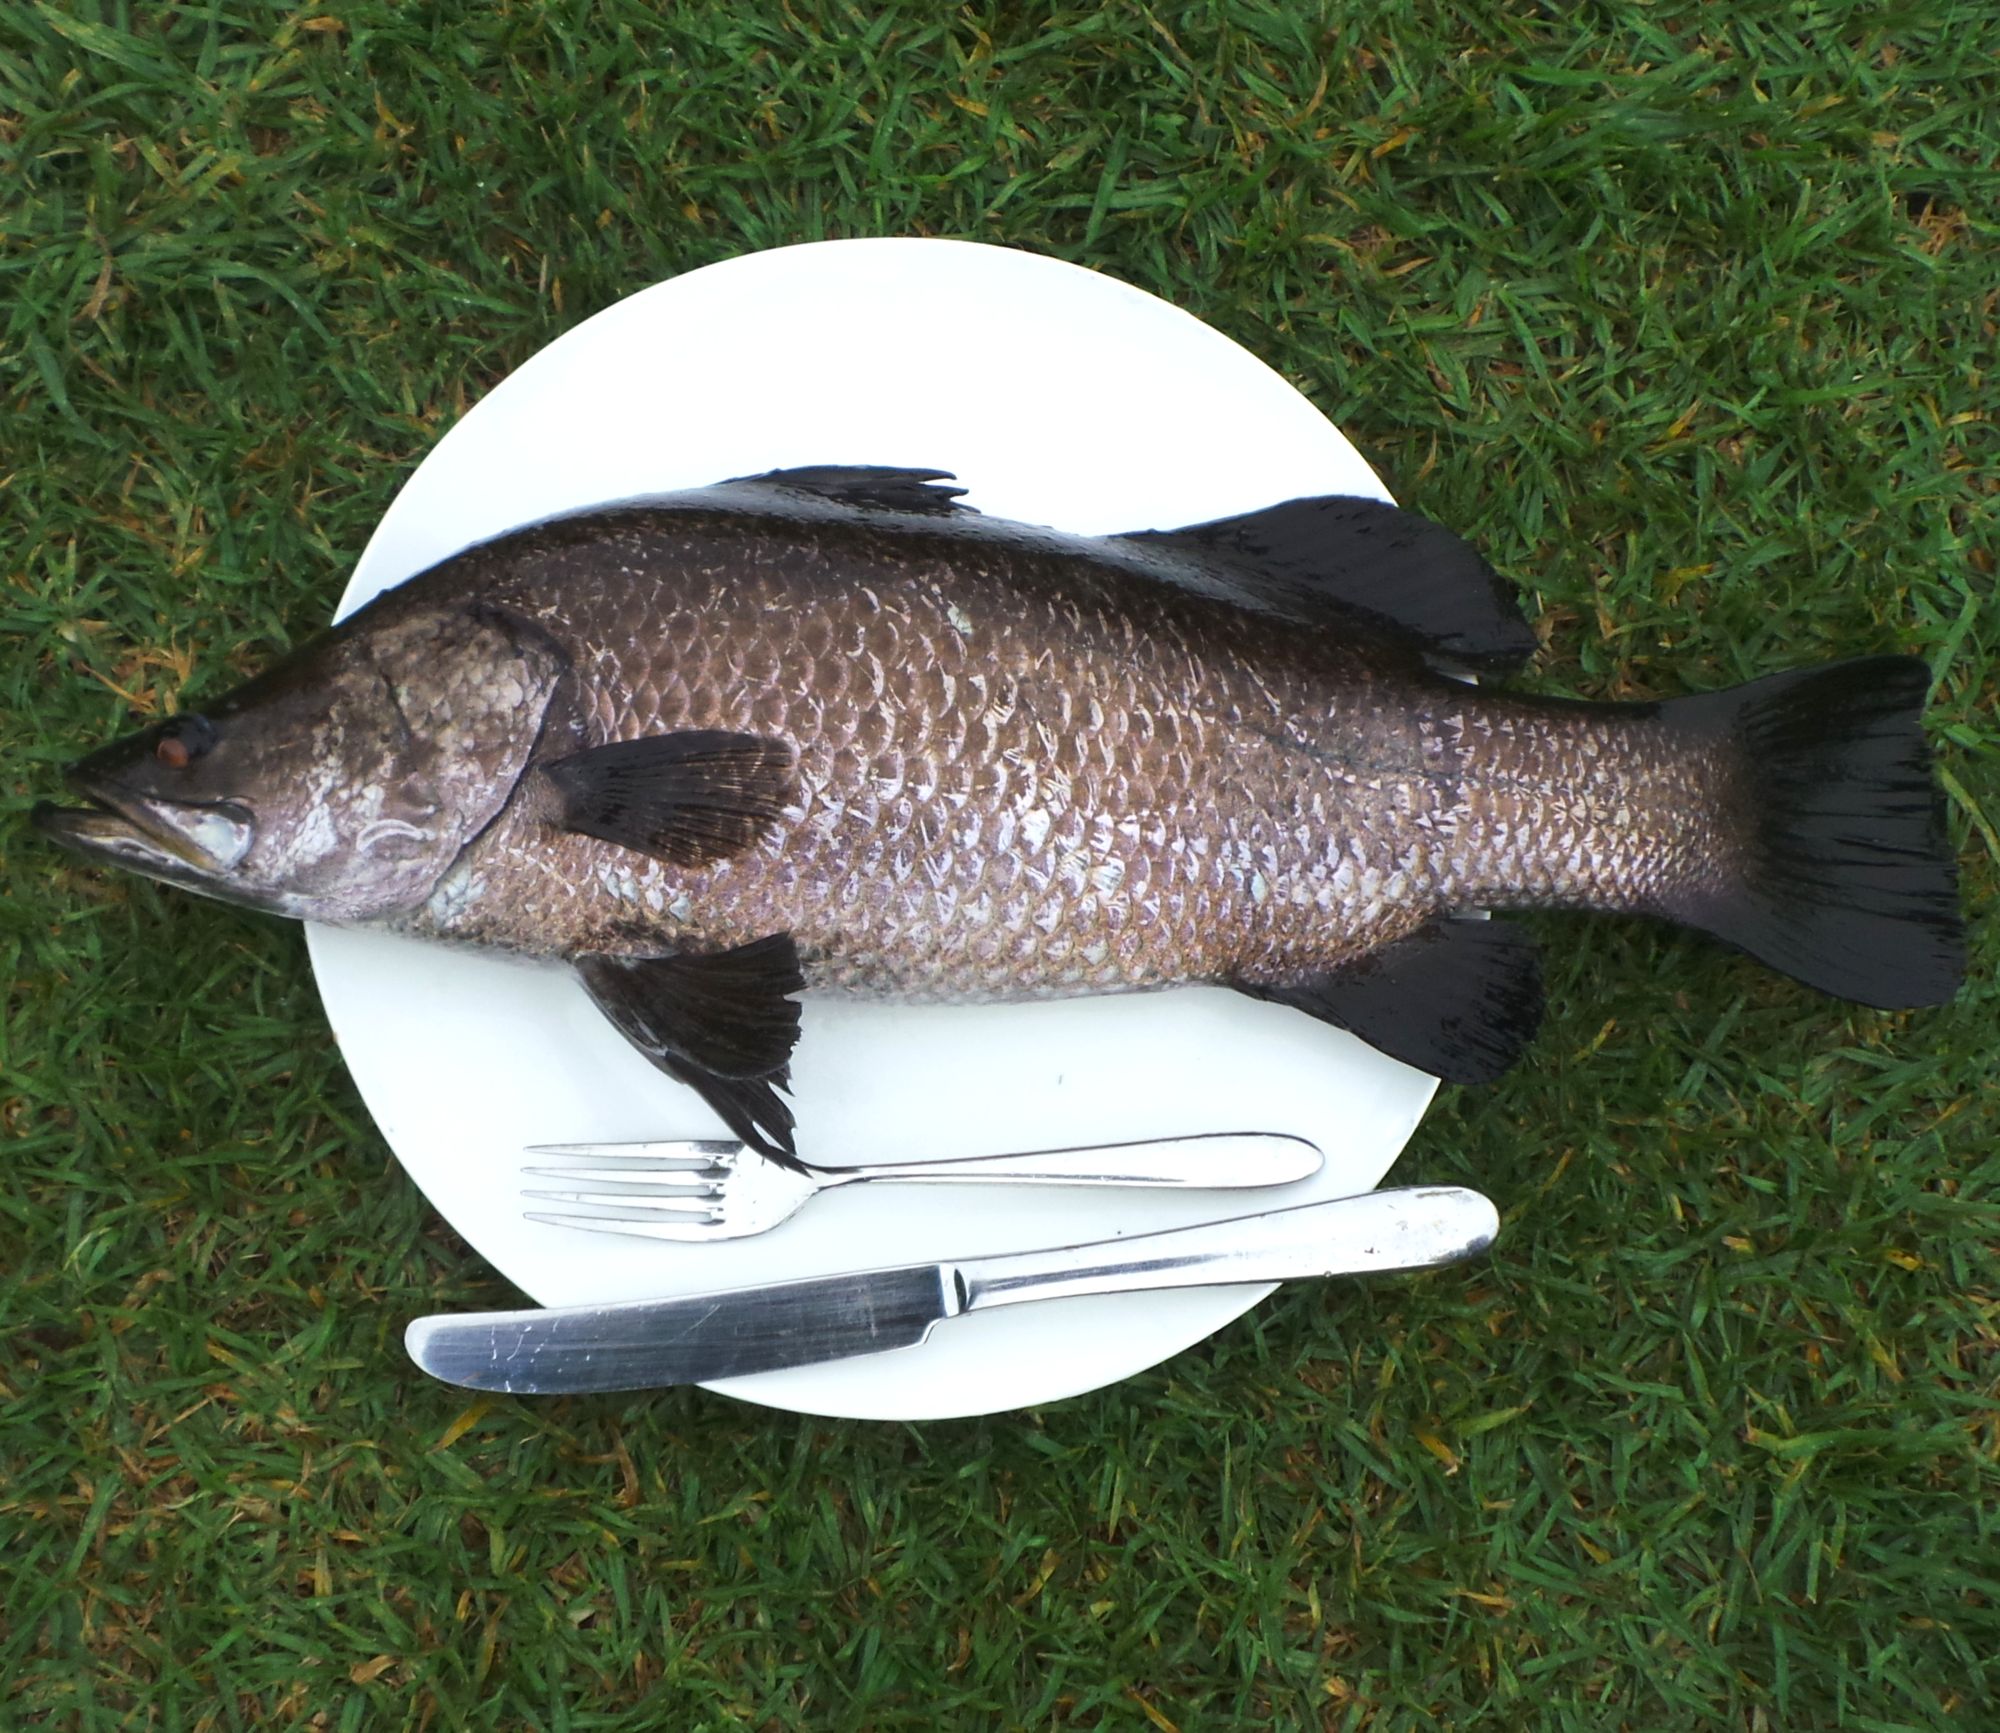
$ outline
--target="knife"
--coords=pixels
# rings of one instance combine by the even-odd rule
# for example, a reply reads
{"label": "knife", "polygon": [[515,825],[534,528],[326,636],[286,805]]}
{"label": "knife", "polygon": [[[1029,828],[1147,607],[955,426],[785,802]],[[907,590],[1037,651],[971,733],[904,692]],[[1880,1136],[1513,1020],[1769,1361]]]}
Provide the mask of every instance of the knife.
{"label": "knife", "polygon": [[1485,1250],[1498,1232],[1497,1212],[1482,1194],[1449,1187],[1391,1189],[1201,1225],[1041,1251],[983,1256],[640,1302],[418,1318],[406,1330],[406,1349],[419,1368],[446,1382],[477,1390],[526,1394],[599,1393],[701,1383],[914,1347],[943,1320],[1003,1305],[1085,1295],[1411,1270],[1448,1264]]}

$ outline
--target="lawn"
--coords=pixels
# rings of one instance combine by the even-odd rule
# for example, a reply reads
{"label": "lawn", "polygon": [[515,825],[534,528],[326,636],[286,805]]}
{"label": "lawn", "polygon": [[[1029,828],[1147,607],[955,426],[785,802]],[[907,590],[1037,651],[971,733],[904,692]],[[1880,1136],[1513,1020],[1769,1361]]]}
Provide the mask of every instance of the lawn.
{"label": "lawn", "polygon": [[[1981,1729],[2000,1725],[2000,1115],[1981,1088],[1996,1049],[1995,521],[2000,85],[1990,4],[1504,6],[754,4],[168,5],[0,3],[0,1139],[0,1726],[45,1728],[1176,1728]],[[1549,916],[1552,1015],[1528,1062],[1495,1088],[1444,1091],[1393,1177],[1478,1185],[1506,1221],[1490,1260],[1415,1279],[1289,1289],[1207,1343],[1117,1387],[1033,1412],[922,1427],[799,1420],[705,1395],[477,1402],[416,1375],[398,1346],[412,1314],[515,1300],[402,1178],[331,1046],[296,929],[68,863],[25,826],[64,762],[126,721],[225,685],[322,623],[378,516],[453,419],[543,343],[636,288],[743,250],[829,236],[912,233],[979,238],[1083,262],[1172,300],[1262,355],[1349,433],[1401,500],[1475,536],[1525,592],[1546,644],[1531,684],[1586,696],[1669,696],[1823,658],[1899,649],[1921,655],[1975,945],[1969,986],[1948,1009],[1891,1016],[1824,1000],[1692,937]],[[978,331],[939,340],[937,390],[977,389]]]}

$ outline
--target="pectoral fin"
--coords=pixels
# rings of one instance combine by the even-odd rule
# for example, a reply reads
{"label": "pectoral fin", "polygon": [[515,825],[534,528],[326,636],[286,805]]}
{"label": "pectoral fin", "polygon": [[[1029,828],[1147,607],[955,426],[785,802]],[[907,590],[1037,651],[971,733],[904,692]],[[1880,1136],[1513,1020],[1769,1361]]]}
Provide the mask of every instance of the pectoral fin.
{"label": "pectoral fin", "polygon": [[1237,981],[1231,984],[1251,996],[1286,1004],[1347,1030],[1384,1053],[1453,1083],[1490,1083],[1509,1068],[1533,1038],[1541,1020],[1543,1001],[1538,947],[1530,937],[1501,920],[1448,919],[1434,923],[1343,968],[1299,982],[1275,985]]}
{"label": "pectoral fin", "polygon": [[793,1114],[777,1093],[789,1085],[789,1059],[798,1034],[800,1009],[790,996],[805,986],[796,948],[789,934],[779,934],[715,955],[633,959],[594,955],[578,960],[579,975],[595,1003],[626,1038],[662,1071],[695,1089],[740,1140],[787,1166],[795,1163]]}
{"label": "pectoral fin", "polygon": [[792,746],[781,740],[724,731],[680,731],[595,747],[547,764],[542,771],[562,801],[558,822],[567,828],[683,866],[705,866],[744,851],[765,835],[795,797],[796,761]]}

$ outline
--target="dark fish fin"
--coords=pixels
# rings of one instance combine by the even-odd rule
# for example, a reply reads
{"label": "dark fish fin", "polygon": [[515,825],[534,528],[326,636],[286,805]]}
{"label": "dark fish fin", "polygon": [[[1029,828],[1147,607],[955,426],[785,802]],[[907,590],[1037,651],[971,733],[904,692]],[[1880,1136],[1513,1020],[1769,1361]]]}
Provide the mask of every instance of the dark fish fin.
{"label": "dark fish fin", "polygon": [[974,509],[957,503],[964,487],[932,485],[956,480],[950,471],[874,466],[819,465],[776,470],[723,482],[721,486],[758,486],[811,495],[837,504],[873,510],[922,515],[945,515]]}
{"label": "dark fish fin", "polygon": [[1274,986],[1237,981],[1230,984],[1251,996],[1292,1006],[1346,1030],[1393,1057],[1453,1083],[1488,1083],[1507,1071],[1534,1037],[1541,1018],[1543,1002],[1539,953],[1535,940],[1501,920],[1452,919],[1438,921],[1353,963],[1303,982]]}
{"label": "dark fish fin", "polygon": [[784,1165],[796,1165],[793,1114],[777,1093],[789,1085],[789,1059],[798,1035],[800,1012],[791,996],[805,984],[791,935],[777,934],[719,954],[638,959],[591,955],[578,959],[578,973],[596,1005],[637,1049],[668,1075],[694,1088],[740,1140]]}
{"label": "dark fish fin", "polygon": [[679,732],[593,747],[545,765],[542,771],[561,796],[561,826],[683,866],[704,866],[742,852],[766,834],[796,794],[795,752],[785,741],[740,733],[704,730]]}
{"label": "dark fish fin", "polygon": [[1921,720],[1930,682],[1927,664],[1915,657],[1879,656],[1776,675],[1729,690],[1677,700],[1662,707],[1665,718],[1714,728],[1736,742],[1741,789],[1734,817],[1747,836],[1736,872],[1725,882],[1668,902],[1667,912],[1819,990],[1886,1009],[1937,1005],[1952,999],[1963,979],[1967,950],[1953,858]]}
{"label": "dark fish fin", "polygon": [[1291,500],[1260,511],[1172,530],[1130,532],[1122,540],[1194,554],[1237,579],[1251,602],[1315,627],[1362,615],[1380,630],[1414,641],[1425,654],[1455,666],[1500,674],[1520,668],[1538,645],[1515,597],[1469,543],[1424,517],[1376,500],[1346,495]]}

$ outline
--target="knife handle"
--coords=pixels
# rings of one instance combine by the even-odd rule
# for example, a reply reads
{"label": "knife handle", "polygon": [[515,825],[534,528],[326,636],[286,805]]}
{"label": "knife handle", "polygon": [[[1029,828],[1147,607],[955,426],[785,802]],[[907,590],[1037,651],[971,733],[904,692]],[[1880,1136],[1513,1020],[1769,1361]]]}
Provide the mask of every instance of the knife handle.
{"label": "knife handle", "polygon": [[1449,1264],[1487,1249],[1498,1232],[1498,1214],[1488,1198],[1465,1188],[1417,1187],[1380,1190],[1347,1198],[1194,1226],[1055,1250],[958,1260],[955,1269],[963,1310],[1092,1294],[1273,1281],[1418,1269]]}

